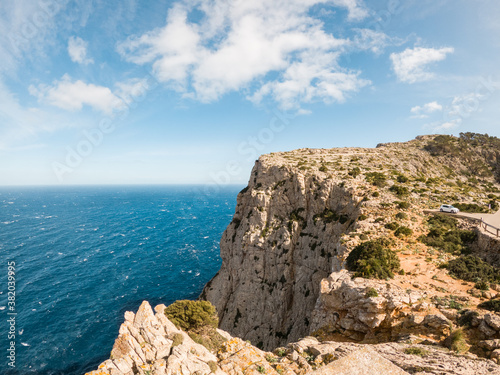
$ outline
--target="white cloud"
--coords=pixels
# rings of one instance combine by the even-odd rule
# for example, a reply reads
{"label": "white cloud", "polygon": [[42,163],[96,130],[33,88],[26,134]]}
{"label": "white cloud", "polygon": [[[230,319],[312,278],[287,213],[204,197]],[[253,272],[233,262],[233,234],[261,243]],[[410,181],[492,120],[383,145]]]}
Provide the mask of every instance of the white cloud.
{"label": "white cloud", "polygon": [[348,12],[348,20],[362,20],[368,16],[369,14],[366,8],[362,2],[358,0],[333,0],[332,2],[334,6],[347,8]]}
{"label": "white cloud", "polygon": [[81,64],[86,65],[90,64],[94,62],[93,60],[87,57],[87,53],[88,43],[80,38],[78,37],[70,37],[68,44],[68,53],[72,61]]}
{"label": "white cloud", "polygon": [[[194,0],[175,4],[168,13],[166,26],[137,37],[133,37],[118,45],[118,51],[129,61],[139,64],[151,63],[158,79],[184,95],[205,102],[212,102],[229,92],[245,90],[248,98],[256,102],[269,94],[285,108],[299,108],[301,102],[322,101],[326,102],[343,101],[346,96],[369,83],[359,77],[359,72],[341,68],[338,63],[340,55],[351,41],[339,39],[324,31],[322,23],[308,14],[312,5],[325,4],[349,9],[349,19],[362,19],[368,12],[358,0],[277,0],[271,2],[267,0],[218,0],[206,1]],[[194,7],[204,13],[201,23],[188,22],[188,14]]]}
{"label": "white cloud", "polygon": [[425,105],[421,106],[416,106],[412,108],[410,112],[414,114],[413,118],[425,118],[429,117],[429,114],[431,114],[435,112],[438,112],[443,110],[443,106],[438,103],[435,100],[434,102],[426,103]]}
{"label": "white cloud", "polygon": [[39,101],[44,102],[57,107],[68,110],[81,110],[84,105],[87,105],[106,114],[110,114],[116,109],[124,105],[123,101],[114,94],[109,88],[92,84],[88,84],[80,80],[74,81],[67,75],[64,75],[62,80],[54,82],[53,86],[41,85],[37,87],[31,85],[29,88],[30,94],[37,97]]}
{"label": "white cloud", "polygon": [[447,47],[438,49],[430,48],[417,47],[413,49],[407,49],[400,53],[392,53],[390,56],[393,65],[393,69],[400,81],[408,83],[414,83],[428,80],[433,78],[434,74],[427,71],[424,69],[431,63],[441,61],[445,59],[447,54],[455,52],[453,48]]}

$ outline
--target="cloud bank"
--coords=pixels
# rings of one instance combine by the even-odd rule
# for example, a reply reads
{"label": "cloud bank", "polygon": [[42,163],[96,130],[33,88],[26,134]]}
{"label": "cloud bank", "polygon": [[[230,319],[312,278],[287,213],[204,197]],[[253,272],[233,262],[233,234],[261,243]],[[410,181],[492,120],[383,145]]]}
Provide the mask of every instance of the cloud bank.
{"label": "cloud bank", "polygon": [[[367,10],[359,0],[279,0],[270,2],[265,0],[223,0],[201,1],[193,0],[175,4],[169,11],[165,26],[139,36],[132,37],[118,45],[118,51],[126,60],[138,64],[151,64],[158,79],[186,97],[205,102],[212,102],[231,92],[243,90],[249,100],[258,103],[269,97],[286,109],[298,109],[302,103],[321,102],[343,102],[348,95],[371,83],[361,77],[360,72],[340,66],[339,59],[344,50],[352,47],[353,41],[336,38],[324,30],[322,22],[312,17],[309,12],[314,5],[327,5],[347,9],[349,21],[360,20],[368,15]],[[355,43],[362,49],[378,51],[385,42],[366,34]],[[195,9],[198,19],[192,20]]]}

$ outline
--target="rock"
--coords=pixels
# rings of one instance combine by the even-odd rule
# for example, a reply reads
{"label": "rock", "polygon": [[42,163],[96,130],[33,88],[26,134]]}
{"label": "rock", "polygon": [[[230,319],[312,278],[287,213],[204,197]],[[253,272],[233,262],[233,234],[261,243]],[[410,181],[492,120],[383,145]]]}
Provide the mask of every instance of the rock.
{"label": "rock", "polygon": [[500,318],[498,315],[494,314],[485,314],[484,318],[486,322],[490,327],[496,331],[500,331]]}
{"label": "rock", "polygon": [[496,331],[489,326],[484,319],[479,325],[478,330],[484,334],[488,337],[495,335]]}
{"label": "rock", "polygon": [[480,347],[486,350],[492,351],[496,349],[500,349],[500,339],[495,339],[491,340],[484,340],[479,342],[478,345]]}
{"label": "rock", "polygon": [[367,348],[365,348],[355,352],[324,367],[313,372],[314,375],[328,375],[332,374],[341,375],[358,375],[373,374],[396,375],[407,375],[409,374],[372,350]]}

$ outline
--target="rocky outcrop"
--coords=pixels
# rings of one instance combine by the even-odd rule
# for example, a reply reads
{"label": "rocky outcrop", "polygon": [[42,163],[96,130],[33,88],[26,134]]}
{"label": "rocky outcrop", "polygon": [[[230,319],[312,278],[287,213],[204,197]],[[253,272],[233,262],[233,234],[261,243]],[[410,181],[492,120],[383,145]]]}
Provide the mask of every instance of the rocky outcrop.
{"label": "rocky outcrop", "polygon": [[485,231],[481,228],[477,228],[476,232],[478,237],[476,242],[472,245],[472,251],[477,255],[491,264],[497,266],[495,267],[500,267],[500,238],[498,238]]}
{"label": "rocky outcrop", "polygon": [[[367,345],[327,341],[322,343],[312,336],[290,344],[285,348],[277,348],[274,353],[265,352],[238,338],[232,337],[224,331],[218,330],[227,340],[213,352],[193,341],[188,334],[176,328],[164,315],[165,305],[157,305],[154,313],[149,303],[143,301],[137,313],[127,312],[112,350],[111,357],[100,365],[98,369],[85,375],[165,375],[169,374],[188,375],[206,375],[210,374],[225,375],[258,375],[263,373],[273,375],[284,374],[288,375],[325,374],[365,374],[369,373],[402,375],[407,374],[433,374],[437,375],[460,374],[500,374],[500,368],[493,361],[478,358],[474,355],[461,356],[435,346],[398,343]],[[479,343],[493,353],[492,357],[500,353],[498,340],[489,340]]]}
{"label": "rocky outcrop", "polygon": [[312,331],[322,330],[321,334],[340,333],[344,336],[359,341],[372,342],[395,341],[414,332],[433,338],[438,341],[443,339],[450,334],[451,321],[423,300],[427,293],[411,290],[405,290],[387,280],[383,285],[380,281],[359,278],[352,279],[349,272],[343,270],[332,274],[321,282],[321,292],[314,313],[311,327]]}
{"label": "rocky outcrop", "polygon": [[254,167],[249,186],[238,195],[236,212],[221,241],[222,266],[218,273],[205,287],[202,296],[216,306],[219,313],[220,327],[261,347],[269,349],[300,338],[308,333],[312,311],[320,292],[320,281],[331,272],[342,268],[339,259],[345,250],[340,237],[349,232],[360,214],[360,201],[350,189],[342,186],[341,180],[335,178],[323,179],[296,172],[292,169],[268,163],[266,158],[261,158]]}

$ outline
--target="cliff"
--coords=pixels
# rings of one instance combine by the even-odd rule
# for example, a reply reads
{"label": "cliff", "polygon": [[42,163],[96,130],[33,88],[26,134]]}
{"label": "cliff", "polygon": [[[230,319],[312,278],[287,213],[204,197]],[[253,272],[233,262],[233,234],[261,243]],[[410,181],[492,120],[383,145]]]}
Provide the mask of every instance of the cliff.
{"label": "cliff", "polygon": [[[420,302],[445,297],[450,293],[474,304],[462,286],[437,267],[452,256],[437,252],[416,240],[426,229],[424,210],[451,201],[473,203],[485,208],[492,197],[491,192],[499,192],[494,176],[499,152],[487,142],[498,143],[496,138],[467,134],[460,138],[427,136],[405,143],[383,144],[374,149],[346,148],[323,150],[304,149],[261,156],[255,164],[248,185],[238,196],[236,212],[221,241],[222,268],[205,288],[201,297],[213,303],[219,312],[221,328],[262,348],[271,349],[322,329],[341,334],[348,339],[377,341],[392,340],[414,331],[426,332],[438,341],[450,332],[446,318],[432,330],[422,316],[434,314],[442,315],[433,303],[425,303],[416,309]],[[344,262],[350,251],[359,244],[380,237],[391,238],[406,276],[396,276],[394,280],[368,283],[362,280],[351,285],[350,276],[329,275],[345,268]],[[366,288],[377,288],[378,283],[381,295],[378,300],[365,299]],[[387,228],[393,222],[414,234],[406,236]],[[443,281],[450,287],[443,294]]]}
{"label": "cliff", "polygon": [[498,240],[467,219],[456,220],[449,216],[435,216],[425,213],[443,203],[459,203],[468,211],[486,212],[489,204],[495,209],[500,196],[500,142],[497,138],[467,133],[458,138],[446,136],[424,136],[405,143],[381,144],[374,149],[348,148],[317,150],[303,149],[260,156],[253,169],[248,186],[238,194],[235,216],[221,238],[222,268],[205,287],[200,297],[214,304],[219,314],[219,332],[226,341],[216,347],[200,345],[203,341],[177,328],[166,318],[164,305],[157,306],[155,315],[148,303],[143,303],[137,314],[127,312],[111,357],[92,375],[171,374],[253,374],[365,373],[370,365],[372,373],[405,374],[500,374],[500,299],[500,271],[488,263],[498,264]]}

